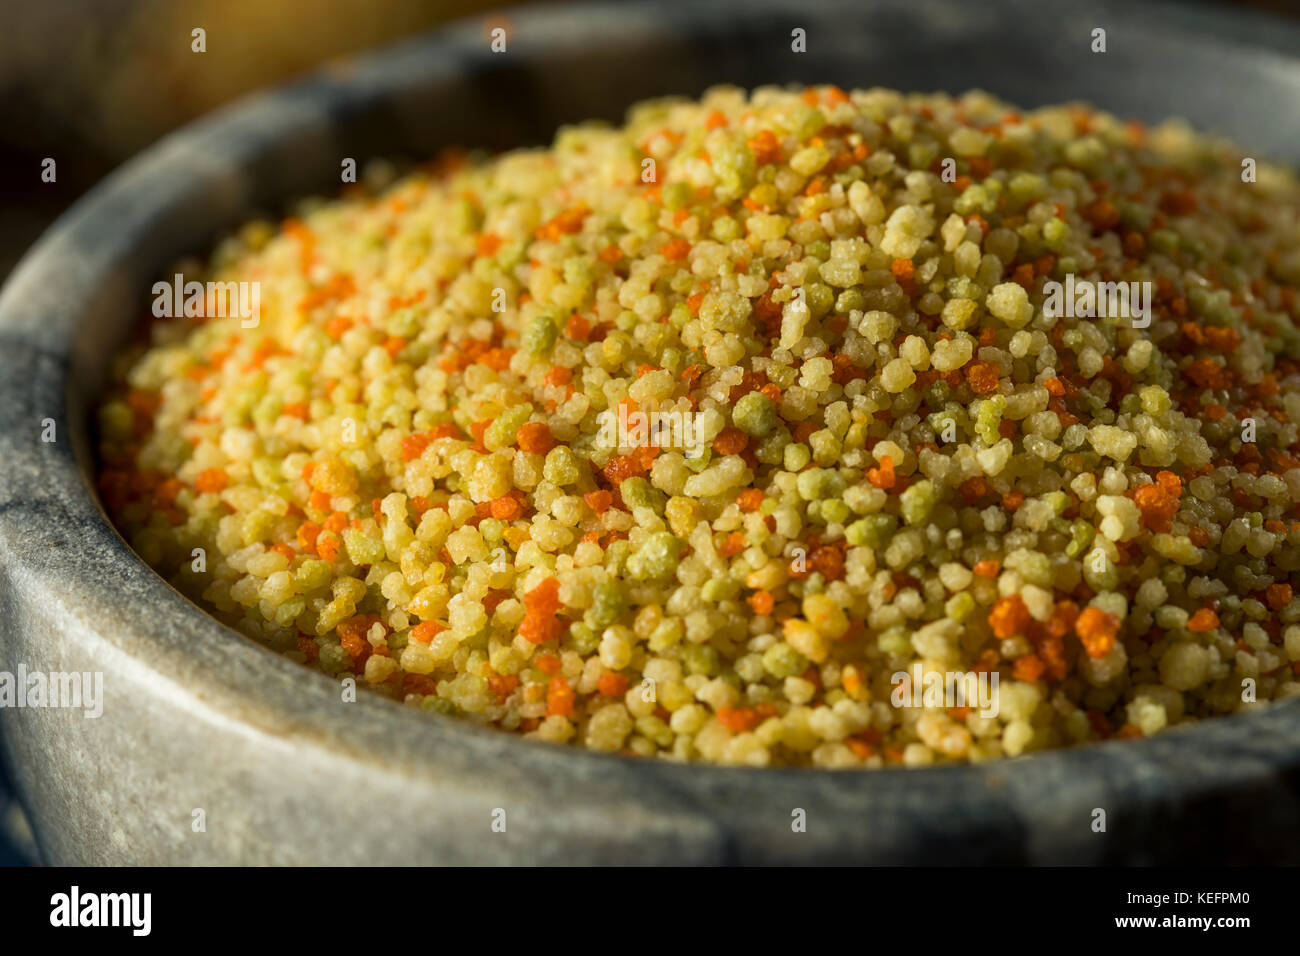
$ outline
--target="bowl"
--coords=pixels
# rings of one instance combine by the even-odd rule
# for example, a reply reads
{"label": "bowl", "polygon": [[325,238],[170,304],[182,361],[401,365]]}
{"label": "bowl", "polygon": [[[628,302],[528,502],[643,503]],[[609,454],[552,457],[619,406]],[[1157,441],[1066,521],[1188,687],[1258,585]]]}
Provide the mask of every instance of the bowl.
{"label": "bowl", "polygon": [[[343,703],[336,684],[228,630],[173,590],[124,544],[95,499],[88,417],[110,354],[129,337],[152,282],[180,253],[201,252],[223,230],[300,195],[337,190],[342,158],[427,154],[451,144],[497,147],[547,142],[557,125],[589,117],[617,118],[636,99],[669,93],[694,94],[715,83],[828,82],[956,91],[979,86],[1026,106],[1078,98],[1148,121],[1179,114],[1281,160],[1299,161],[1300,29],[1225,9],[1141,4],[934,0],[797,3],[727,0],[707,4],[611,3],[548,6],[510,13],[507,53],[491,53],[484,22],[471,20],[244,101],[166,138],[105,181],[58,221],[18,267],[0,297],[0,671],[102,673],[102,716],[73,708],[27,707],[3,712],[4,745],[44,856],[55,864],[1127,863],[1300,861],[1300,700],[1166,732],[1149,739],[1099,744],[990,764],[865,771],[763,770],[668,764],[543,745],[456,720],[431,717],[370,694]],[[1107,52],[1091,53],[1093,29],[1106,29]],[[807,53],[792,52],[793,29],[806,30]]]}

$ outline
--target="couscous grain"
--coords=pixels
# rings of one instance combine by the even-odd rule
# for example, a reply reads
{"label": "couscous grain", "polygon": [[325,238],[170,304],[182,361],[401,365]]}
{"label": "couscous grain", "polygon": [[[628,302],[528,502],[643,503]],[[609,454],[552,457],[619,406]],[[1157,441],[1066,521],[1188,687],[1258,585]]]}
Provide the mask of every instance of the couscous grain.
{"label": "couscous grain", "polygon": [[[260,284],[261,319],[183,317],[155,322],[149,343],[124,356],[101,412],[101,496],[137,553],[224,622],[303,663],[411,705],[552,741],[648,757],[741,764],[870,767],[986,760],[1113,737],[1130,737],[1300,694],[1300,332],[1300,188],[1290,172],[1263,162],[1246,178],[1239,149],[1172,123],[1149,129],[1079,105],[1022,112],[978,92],[956,97],[816,89],[711,90],[701,101],[663,100],[636,106],[625,126],[564,128],[551,147],[486,159],[453,154],[395,182],[381,169],[337,201],[309,204],[284,224],[250,223],[187,276]],[[899,673],[999,679],[995,714],[946,699],[895,705]],[[1058,284],[1143,288],[1117,314],[1048,303]]]}

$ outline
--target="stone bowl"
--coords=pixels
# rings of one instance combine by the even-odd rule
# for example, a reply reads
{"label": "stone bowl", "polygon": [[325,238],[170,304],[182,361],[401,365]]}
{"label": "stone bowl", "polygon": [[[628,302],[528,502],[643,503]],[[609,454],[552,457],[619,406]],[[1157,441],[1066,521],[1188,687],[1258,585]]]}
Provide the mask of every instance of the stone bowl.
{"label": "stone bowl", "polygon": [[[754,770],[648,762],[538,744],[455,720],[430,717],[373,695],[342,705],[337,685],[227,630],[173,590],[125,545],[96,501],[88,421],[109,354],[128,337],[153,281],[180,253],[201,252],[224,229],[300,195],[337,190],[342,157],[424,156],[447,144],[504,146],[547,142],[557,124],[592,117],[618,118],[629,103],[654,94],[694,94],[715,83],[825,82],[958,91],[980,86],[1028,106],[1080,97],[1146,121],[1179,114],[1279,159],[1299,160],[1300,32],[1292,26],[1223,9],[1142,4],[931,0],[793,3],[728,0],[684,6],[638,2],[550,6],[511,12],[507,53],[490,53],[484,22],[467,22],[248,100],[170,136],[110,177],[55,224],[14,273],[0,299],[0,671],[103,673],[103,715],[93,719],[74,709],[15,708],[2,712],[5,749],[44,856],[53,864],[1124,863],[1300,861],[1300,700],[1135,741],[1106,743],[988,765],[868,771]],[[1094,27],[1107,30],[1107,52],[1089,52]],[[806,30],[807,53],[791,52],[791,30]]]}

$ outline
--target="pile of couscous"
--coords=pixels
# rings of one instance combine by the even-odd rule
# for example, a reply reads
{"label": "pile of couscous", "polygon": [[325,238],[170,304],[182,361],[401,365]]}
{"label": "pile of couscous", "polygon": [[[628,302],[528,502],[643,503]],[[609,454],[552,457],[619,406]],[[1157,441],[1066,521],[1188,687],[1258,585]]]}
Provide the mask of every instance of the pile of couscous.
{"label": "pile of couscous", "polygon": [[[551,147],[490,158],[451,153],[404,177],[375,166],[339,200],[302,205],[293,219],[249,224],[204,263],[183,263],[185,278],[259,284],[260,318],[163,318],[120,364],[101,412],[101,496],[138,554],[220,619],[299,662],[409,704],[550,741],[649,757],[755,765],[870,767],[984,760],[1115,737],[1135,737],[1300,694],[1300,333],[1300,187],[1293,175],[1175,123],[1149,129],[1079,105],[1022,112],[981,93],[955,97],[819,88],[710,91],[704,98],[639,104],[624,126],[563,128]],[[1045,308],[1049,283],[1148,283],[1150,311],[1097,316],[1084,305]],[[897,696],[901,676],[996,680],[996,703]]]}

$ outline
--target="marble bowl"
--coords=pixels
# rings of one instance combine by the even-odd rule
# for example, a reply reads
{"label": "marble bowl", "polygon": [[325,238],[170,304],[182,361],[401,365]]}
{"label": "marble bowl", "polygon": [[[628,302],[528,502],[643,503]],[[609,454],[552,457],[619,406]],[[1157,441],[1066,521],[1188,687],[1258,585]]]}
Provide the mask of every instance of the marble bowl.
{"label": "marble bowl", "polygon": [[[734,769],[649,762],[542,745],[369,697],[344,705],[335,684],[225,629],[169,587],[123,543],[96,501],[88,414],[111,352],[127,338],[154,279],[182,252],[201,252],[223,229],[299,195],[336,190],[342,157],[424,156],[447,144],[502,146],[546,142],[558,124],[596,115],[615,119],[634,100],[663,93],[693,94],[714,83],[823,82],[957,91],[978,85],[1025,105],[1079,98],[1149,120],[1180,114],[1280,159],[1299,160],[1300,30],[1226,9],[1141,4],[916,0],[797,3],[731,0],[691,5],[628,3],[546,6],[511,12],[507,54],[490,53],[483,22],[467,22],[242,102],[167,138],[106,180],[54,225],[13,274],[0,298],[0,670],[103,673],[103,716],[60,708],[0,711],[5,749],[46,859],[57,864],[830,863],[1096,863],[1300,861],[1300,700],[1131,742],[1108,743],[981,766],[851,772]],[[1089,52],[1095,27],[1107,30],[1107,53]],[[808,53],[791,53],[792,29],[805,29]]]}

